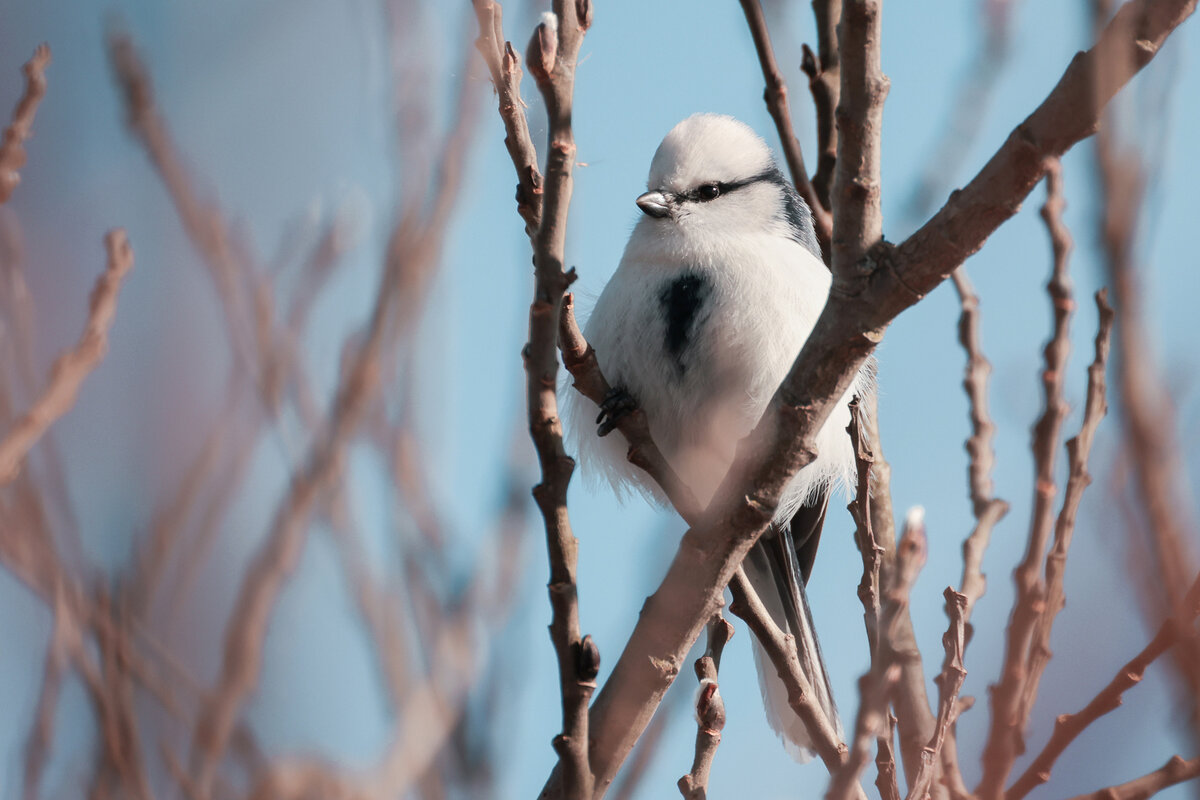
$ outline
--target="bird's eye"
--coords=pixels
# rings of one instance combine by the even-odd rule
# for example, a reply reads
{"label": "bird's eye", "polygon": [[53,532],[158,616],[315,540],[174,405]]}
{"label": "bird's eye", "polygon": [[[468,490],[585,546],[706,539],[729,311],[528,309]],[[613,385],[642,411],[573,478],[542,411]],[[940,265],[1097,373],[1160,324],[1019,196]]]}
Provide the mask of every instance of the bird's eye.
{"label": "bird's eye", "polygon": [[707,184],[699,187],[698,192],[699,198],[704,201],[709,201],[717,198],[720,194],[720,187],[716,184]]}

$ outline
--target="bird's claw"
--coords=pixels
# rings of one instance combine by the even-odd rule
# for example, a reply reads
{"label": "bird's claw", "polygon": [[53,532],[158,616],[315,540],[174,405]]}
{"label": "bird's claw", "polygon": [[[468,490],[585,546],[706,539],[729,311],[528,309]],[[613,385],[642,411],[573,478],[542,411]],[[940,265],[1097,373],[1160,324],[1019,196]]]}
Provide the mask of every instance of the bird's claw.
{"label": "bird's claw", "polygon": [[598,426],[598,436],[603,437],[615,430],[620,420],[638,407],[636,400],[622,387],[615,387],[610,390],[600,405],[600,412],[595,420]]}

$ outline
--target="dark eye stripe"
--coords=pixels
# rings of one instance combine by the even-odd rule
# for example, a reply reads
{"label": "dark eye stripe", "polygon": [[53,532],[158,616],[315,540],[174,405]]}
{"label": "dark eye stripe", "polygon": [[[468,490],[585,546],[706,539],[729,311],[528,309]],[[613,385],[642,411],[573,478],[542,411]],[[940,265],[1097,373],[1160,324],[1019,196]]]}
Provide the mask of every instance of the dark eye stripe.
{"label": "dark eye stripe", "polygon": [[[769,169],[761,173],[738,181],[728,182],[719,182],[715,184],[719,191],[718,197],[759,182],[776,182],[777,169]],[[710,182],[684,192],[675,194],[675,198],[681,202],[706,202],[717,198],[706,198],[701,193],[702,187],[714,185]]]}

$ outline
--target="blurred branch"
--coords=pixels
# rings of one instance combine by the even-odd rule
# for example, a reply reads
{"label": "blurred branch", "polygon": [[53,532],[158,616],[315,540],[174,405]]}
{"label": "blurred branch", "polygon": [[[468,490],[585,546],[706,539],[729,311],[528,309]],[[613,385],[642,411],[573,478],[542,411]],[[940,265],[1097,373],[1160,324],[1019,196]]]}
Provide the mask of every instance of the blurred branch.
{"label": "blurred branch", "polygon": [[52,367],[48,384],[36,402],[10,427],[0,442],[0,485],[13,481],[25,456],[50,425],[73,406],[83,381],[102,359],[107,349],[108,333],[115,317],[117,297],[122,281],[133,265],[133,251],[123,229],[114,229],[105,236],[108,261],[105,271],[96,282],[89,299],[89,310],[83,333],[75,347],[59,356]]}
{"label": "blurred branch", "polygon": [[974,605],[986,592],[986,578],[982,571],[982,561],[994,527],[1009,511],[1008,503],[993,496],[991,473],[994,465],[993,440],[995,429],[988,410],[987,381],[992,367],[982,352],[979,299],[970,282],[964,266],[960,266],[951,275],[960,299],[959,340],[969,357],[962,382],[969,401],[972,433],[965,445],[970,458],[969,477],[970,495],[976,522],[975,527],[963,544],[964,566],[960,590],[966,598],[964,613],[968,643],[971,637],[970,618]]}
{"label": "blurred branch", "polygon": [[1145,800],[1163,789],[1200,776],[1200,757],[1185,761],[1181,756],[1175,755],[1162,767],[1137,779],[1119,785],[1106,788],[1087,795],[1081,795],[1072,800]]}
{"label": "blurred branch", "polygon": [[1091,482],[1087,464],[1097,427],[1107,411],[1105,370],[1107,365],[1114,312],[1107,302],[1107,290],[1099,290],[1095,297],[1100,322],[1095,341],[1095,357],[1088,370],[1088,382],[1083,421],[1079,433],[1067,442],[1069,476],[1061,509],[1056,522],[1052,549],[1046,558],[1044,606],[1038,619],[1030,648],[1025,685],[1021,705],[1021,719],[1028,720],[1036,700],[1040,679],[1052,654],[1049,648],[1050,637],[1055,618],[1065,605],[1064,586],[1065,561],[1071,544],[1078,509],[1085,489]]}
{"label": "blurred branch", "polygon": [[985,11],[981,15],[983,45],[972,49],[973,56],[970,64],[960,71],[959,86],[950,103],[947,121],[938,130],[929,157],[908,201],[908,213],[917,218],[924,218],[944,191],[952,185],[984,122],[997,80],[1001,76],[1008,61],[1012,13],[1018,0],[985,0]]}
{"label": "blurred branch", "polygon": [[[1095,162],[1102,200],[1099,208],[1102,251],[1116,310],[1116,379],[1121,403],[1123,436],[1134,485],[1146,521],[1153,572],[1143,594],[1151,619],[1174,616],[1181,619],[1192,612],[1185,597],[1189,577],[1195,572],[1195,555],[1191,545],[1199,535],[1195,507],[1182,480],[1183,471],[1174,404],[1153,356],[1153,346],[1146,322],[1134,247],[1143,204],[1144,184],[1139,157],[1118,144],[1119,119],[1108,113],[1096,137]],[[1175,670],[1188,690],[1178,698],[1186,705],[1188,718],[1195,722],[1200,691],[1200,639],[1188,636],[1173,653]],[[1138,53],[1116,53],[1113,60],[1096,65],[1098,85],[1113,82],[1112,73],[1125,70]],[[1095,0],[1091,4],[1094,24],[1098,27],[1108,15],[1108,2]],[[1136,21],[1122,16],[1121,8],[1105,29],[1132,30]]]}
{"label": "blurred branch", "polygon": [[1019,800],[1039,785],[1049,780],[1051,769],[1059,756],[1074,739],[1095,720],[1120,706],[1124,692],[1140,682],[1147,666],[1178,642],[1192,636],[1191,626],[1197,614],[1196,602],[1200,595],[1200,578],[1196,579],[1188,593],[1188,613],[1184,616],[1169,619],[1162,624],[1153,640],[1132,660],[1123,667],[1106,687],[1080,712],[1062,715],[1057,718],[1053,734],[1045,747],[1023,774],[1005,794],[1005,800]]}
{"label": "blurred branch", "polygon": [[46,91],[45,69],[51,61],[51,53],[48,44],[43,43],[36,48],[34,54],[22,69],[25,76],[25,90],[14,109],[10,125],[5,129],[0,147],[0,204],[6,203],[21,181],[19,170],[25,165],[27,156],[23,144],[30,137],[37,108]]}
{"label": "blurred branch", "polygon": [[740,0],[753,40],[766,85],[764,92],[764,100],[776,127],[790,175],[797,190],[810,208],[818,241],[825,258],[829,258],[830,238],[832,234],[832,220],[826,207],[818,197],[808,176],[800,146],[792,125],[787,86],[776,62],[765,17],[759,0]]}
{"label": "blurred branch", "polygon": [[1053,504],[1056,492],[1055,463],[1061,429],[1068,410],[1063,394],[1065,369],[1070,349],[1069,325],[1074,306],[1069,275],[1070,236],[1061,220],[1063,204],[1060,166],[1056,158],[1046,160],[1047,198],[1042,213],[1050,234],[1053,253],[1053,275],[1047,287],[1051,299],[1054,323],[1053,335],[1044,350],[1044,368],[1041,374],[1045,409],[1034,427],[1032,447],[1035,470],[1035,488],[1032,518],[1024,555],[1014,572],[1016,594],[1007,633],[1002,671],[999,681],[990,688],[991,724],[983,758],[983,776],[976,791],[985,800],[999,797],[1016,758],[1024,749],[1023,733],[1030,708],[1021,708],[1034,632],[1045,604],[1046,588],[1043,578],[1043,563],[1054,525]]}

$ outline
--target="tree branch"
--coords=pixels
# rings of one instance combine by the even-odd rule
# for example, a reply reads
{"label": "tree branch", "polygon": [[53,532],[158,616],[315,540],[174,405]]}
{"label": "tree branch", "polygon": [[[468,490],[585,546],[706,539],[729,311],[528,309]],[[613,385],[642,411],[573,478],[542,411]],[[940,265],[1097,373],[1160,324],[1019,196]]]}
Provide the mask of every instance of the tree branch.
{"label": "tree branch", "polygon": [[830,238],[832,234],[832,220],[826,206],[818,197],[808,176],[799,142],[793,129],[788,101],[788,89],[776,62],[760,0],[740,0],[755,46],[765,83],[764,100],[776,127],[789,171],[796,188],[811,210],[818,241],[825,258],[829,258]]}
{"label": "tree branch", "polygon": [[983,776],[976,791],[985,800],[998,799],[1016,758],[1024,749],[1023,733],[1029,709],[1021,707],[1034,631],[1044,606],[1046,587],[1042,578],[1043,562],[1053,528],[1053,503],[1057,489],[1055,482],[1055,463],[1061,428],[1068,410],[1063,394],[1065,369],[1070,348],[1069,325],[1074,306],[1069,275],[1070,236],[1062,223],[1061,169],[1056,158],[1046,160],[1047,199],[1042,214],[1050,232],[1053,254],[1053,275],[1047,287],[1052,303],[1054,326],[1052,338],[1045,347],[1043,375],[1044,410],[1034,429],[1032,446],[1035,469],[1034,507],[1025,552],[1013,575],[1017,592],[1008,628],[1002,672],[999,681],[990,688],[991,724],[983,759]]}
{"label": "tree branch", "polygon": [[1147,667],[1184,637],[1191,635],[1190,628],[1196,617],[1195,599],[1200,597],[1200,575],[1187,593],[1192,600],[1191,614],[1181,619],[1172,618],[1165,621],[1149,644],[1118,671],[1114,678],[1079,712],[1061,715],[1056,718],[1054,730],[1046,745],[1021,776],[1004,794],[1005,800],[1020,800],[1035,788],[1049,780],[1052,768],[1060,755],[1094,721],[1120,706],[1124,692],[1140,683]]}
{"label": "tree branch", "polygon": [[1056,522],[1052,550],[1046,557],[1044,607],[1037,621],[1030,648],[1026,682],[1021,702],[1021,719],[1028,720],[1036,700],[1041,677],[1052,654],[1049,648],[1050,637],[1055,618],[1065,605],[1063,585],[1066,559],[1072,539],[1077,513],[1084,491],[1091,482],[1087,464],[1097,427],[1107,411],[1105,370],[1107,365],[1114,312],[1107,302],[1107,290],[1099,290],[1095,297],[1100,322],[1095,341],[1095,357],[1088,371],[1088,381],[1083,422],[1079,433],[1067,442],[1069,475],[1062,506]]}
{"label": "tree branch", "polygon": [[21,181],[19,170],[25,165],[27,157],[23,145],[30,136],[37,109],[46,91],[45,69],[52,60],[49,45],[44,43],[36,48],[34,54],[23,68],[26,82],[24,92],[14,109],[10,125],[5,129],[0,147],[0,204],[6,203]]}
{"label": "tree branch", "polygon": [[725,645],[734,633],[733,626],[718,612],[708,624],[708,642],[705,654],[696,661],[694,667],[699,683],[695,704],[695,717],[697,721],[697,733],[694,759],[690,772],[679,779],[677,786],[685,800],[706,800],[709,775],[725,722],[725,711],[717,680],[721,656]]}
{"label": "tree branch", "polygon": [[1185,761],[1180,755],[1175,755],[1157,770],[1134,780],[1074,798],[1072,800],[1145,800],[1163,789],[1200,776],[1200,757]]}
{"label": "tree branch", "polygon": [[31,407],[17,420],[0,441],[0,486],[15,478],[27,453],[53,423],[73,406],[83,381],[100,362],[107,351],[109,331],[115,318],[117,297],[123,280],[133,266],[133,251],[123,229],[114,229],[104,237],[108,261],[104,272],[98,279],[89,298],[89,310],[83,333],[74,348],[60,355],[54,363],[47,386]]}

